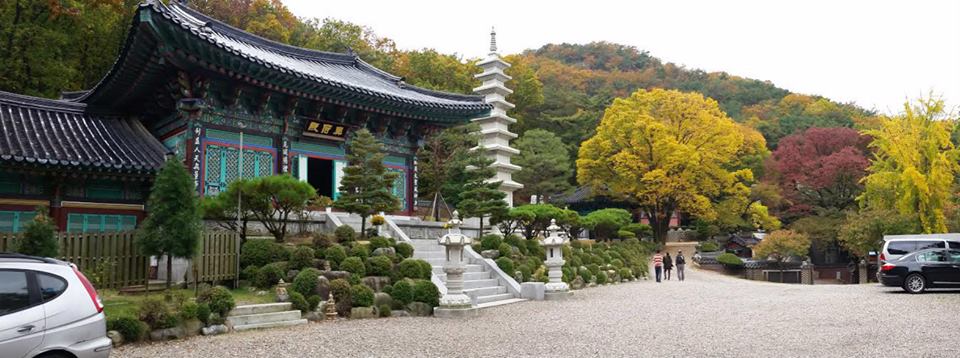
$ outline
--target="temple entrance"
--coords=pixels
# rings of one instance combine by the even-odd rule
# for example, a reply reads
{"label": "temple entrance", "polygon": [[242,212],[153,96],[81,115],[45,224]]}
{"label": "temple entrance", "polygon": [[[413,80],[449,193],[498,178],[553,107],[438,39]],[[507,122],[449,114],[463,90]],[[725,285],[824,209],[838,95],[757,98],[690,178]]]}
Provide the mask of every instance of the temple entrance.
{"label": "temple entrance", "polygon": [[334,163],[332,160],[328,160],[316,158],[307,158],[307,182],[316,189],[318,195],[327,196],[325,197],[333,198],[334,192]]}

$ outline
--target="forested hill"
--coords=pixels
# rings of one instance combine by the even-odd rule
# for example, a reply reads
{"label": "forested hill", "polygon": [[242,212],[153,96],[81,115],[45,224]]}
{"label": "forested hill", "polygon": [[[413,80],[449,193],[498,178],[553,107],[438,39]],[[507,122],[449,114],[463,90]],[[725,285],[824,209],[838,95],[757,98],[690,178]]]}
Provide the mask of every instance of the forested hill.
{"label": "forested hill", "polygon": [[[508,72],[515,78],[509,84],[515,91],[510,100],[518,105],[513,114],[520,121],[513,129],[520,134],[531,128],[547,129],[562,137],[574,156],[579,143],[591,135],[605,108],[614,98],[626,96],[638,89],[659,87],[699,92],[716,100],[731,117],[760,131],[771,148],[784,136],[808,127],[851,127],[859,119],[873,114],[855,106],[837,103],[821,97],[795,94],[768,82],[744,78],[720,72],[709,73],[666,62],[634,47],[604,42],[586,44],[552,44],[506,57],[514,65]],[[0,90],[56,98],[61,91],[81,90],[92,86],[107,72],[128,29],[138,0],[75,0],[69,2],[5,1],[0,4]],[[232,25],[267,38],[301,47],[341,52],[351,49],[373,65],[403,77],[415,85],[466,94],[478,84],[473,77],[476,59],[464,59],[454,54],[443,54],[430,49],[400,50],[390,38],[374,32],[370,27],[332,19],[308,19],[295,17],[279,0],[191,0],[190,5]]]}

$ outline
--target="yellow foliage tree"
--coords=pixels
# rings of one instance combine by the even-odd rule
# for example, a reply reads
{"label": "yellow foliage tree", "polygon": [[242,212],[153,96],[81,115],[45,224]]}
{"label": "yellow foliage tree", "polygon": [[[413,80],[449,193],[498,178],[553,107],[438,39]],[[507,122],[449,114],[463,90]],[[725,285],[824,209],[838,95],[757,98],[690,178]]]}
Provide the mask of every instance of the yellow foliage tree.
{"label": "yellow foliage tree", "polygon": [[905,103],[905,112],[897,116],[880,118],[877,128],[862,131],[874,139],[870,146],[874,149],[875,155],[868,170],[870,174],[864,178],[865,191],[859,198],[862,207],[897,210],[901,215],[915,214],[919,216],[920,226],[924,233],[942,233],[948,231],[945,210],[951,203],[952,189],[959,167],[960,152],[950,140],[956,125],[956,119],[948,117],[944,109],[944,102],[936,98],[922,98],[913,104]]}
{"label": "yellow foliage tree", "polygon": [[783,265],[790,257],[797,256],[805,257],[809,253],[811,242],[809,238],[805,235],[791,230],[778,230],[770,233],[764,237],[762,241],[753,248],[754,257],[762,259],[772,259],[776,261],[781,271],[781,281],[783,281]]}
{"label": "yellow foliage tree", "polygon": [[623,198],[636,203],[648,215],[657,239],[665,238],[671,214],[677,209],[708,221],[717,219],[716,199],[750,195],[747,183],[753,180],[751,169],[735,169],[739,163],[738,153],[749,152],[742,147],[756,143],[744,141],[744,132],[721,110],[716,102],[697,93],[684,93],[674,90],[655,89],[650,91],[640,89],[627,98],[617,99],[607,108],[594,136],[583,143],[578,154],[577,167],[577,179],[583,185],[589,185],[597,193]]}

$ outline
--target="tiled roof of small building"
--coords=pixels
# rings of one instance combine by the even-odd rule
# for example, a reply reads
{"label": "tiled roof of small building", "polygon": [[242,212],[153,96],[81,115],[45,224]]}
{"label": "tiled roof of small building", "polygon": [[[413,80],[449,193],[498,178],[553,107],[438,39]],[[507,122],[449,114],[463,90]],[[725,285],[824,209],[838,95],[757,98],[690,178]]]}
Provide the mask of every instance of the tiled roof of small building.
{"label": "tiled roof of small building", "polygon": [[165,149],[138,120],[122,118],[117,116],[92,114],[88,113],[84,104],[19,95],[0,91],[0,160],[6,164],[30,166],[47,166],[127,173],[149,173],[159,168],[164,160]]}

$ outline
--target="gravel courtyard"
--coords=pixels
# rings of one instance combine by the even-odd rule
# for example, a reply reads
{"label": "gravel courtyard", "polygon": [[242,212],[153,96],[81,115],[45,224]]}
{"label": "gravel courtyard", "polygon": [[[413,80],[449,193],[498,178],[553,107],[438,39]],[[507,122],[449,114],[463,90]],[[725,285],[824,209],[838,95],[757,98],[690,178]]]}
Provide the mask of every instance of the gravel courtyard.
{"label": "gravel courtyard", "polygon": [[122,347],[114,351],[113,357],[318,357],[322,356],[471,357],[569,356],[692,357],[738,356],[761,357],[849,357],[853,356],[916,357],[960,357],[960,292],[953,291],[911,295],[876,285],[822,285],[808,286],[786,285],[741,280],[710,272],[690,270],[686,282],[668,281],[661,284],[645,281],[581,290],[570,300],[559,302],[527,302],[484,310],[479,318],[461,321],[426,318],[399,318],[345,321],[208,337],[197,337],[180,341]]}

